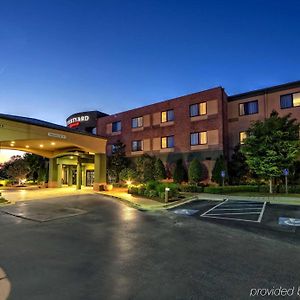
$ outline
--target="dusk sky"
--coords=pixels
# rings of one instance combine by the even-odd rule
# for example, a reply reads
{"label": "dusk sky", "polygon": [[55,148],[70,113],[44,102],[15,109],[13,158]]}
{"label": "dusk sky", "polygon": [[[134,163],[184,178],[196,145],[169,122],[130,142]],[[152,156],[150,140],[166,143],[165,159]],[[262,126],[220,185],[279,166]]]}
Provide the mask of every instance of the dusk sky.
{"label": "dusk sky", "polygon": [[299,23],[300,1],[263,0],[239,1],[123,1],[62,1],[0,0],[0,112],[37,118],[64,125],[66,117],[72,113],[89,110],[99,110],[110,114],[186,94],[217,86],[224,86],[228,94],[233,94],[277,84],[299,80],[300,54],[300,27]]}

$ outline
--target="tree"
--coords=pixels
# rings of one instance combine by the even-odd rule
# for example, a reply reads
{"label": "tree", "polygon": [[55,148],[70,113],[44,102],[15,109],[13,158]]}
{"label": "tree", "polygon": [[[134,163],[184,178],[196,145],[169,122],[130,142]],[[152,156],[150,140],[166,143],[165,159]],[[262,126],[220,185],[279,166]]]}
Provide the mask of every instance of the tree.
{"label": "tree", "polygon": [[145,182],[150,181],[155,179],[154,174],[155,166],[155,162],[156,158],[147,154],[143,154],[143,155],[137,158],[136,163],[136,169],[138,177],[138,178],[141,182]]}
{"label": "tree", "polygon": [[47,181],[48,169],[48,159],[41,156],[29,153],[26,153],[23,157],[24,160],[27,164],[30,170],[27,176],[29,180],[30,179],[34,181],[43,182]]}
{"label": "tree", "polygon": [[118,141],[113,147],[112,155],[108,157],[108,176],[112,178],[117,182],[119,182],[119,175],[122,170],[128,166],[128,160],[125,155],[125,148],[126,146],[120,141]]}
{"label": "tree", "polygon": [[[215,163],[214,167],[212,171],[212,180],[220,185],[222,185],[223,181],[224,180],[224,181],[228,178],[227,165],[225,160],[223,156],[224,155],[220,155],[220,157],[218,157]],[[225,172],[225,177],[224,179],[221,175],[222,170],[223,171]]]}
{"label": "tree", "polygon": [[176,163],[176,164],[173,175],[174,182],[178,183],[182,183],[182,182],[187,180],[187,173],[185,168],[183,164],[183,160],[182,159],[178,159]]}
{"label": "tree", "polygon": [[13,156],[11,160],[7,172],[8,176],[13,180],[17,180],[20,186],[22,180],[25,179],[30,170],[28,165],[25,161],[21,156]]}
{"label": "tree", "polygon": [[272,111],[269,118],[263,121],[255,121],[247,131],[247,136],[241,149],[246,158],[246,161],[252,171],[262,178],[269,181],[269,192],[273,194],[273,190],[272,186],[274,178],[282,176],[283,169],[292,167],[299,153],[299,125],[296,120],[291,118],[291,113],[281,118],[276,111]]}
{"label": "tree", "polygon": [[188,170],[188,176],[189,182],[193,184],[197,184],[200,182],[202,175],[202,167],[200,161],[196,158],[194,158],[190,164]]}
{"label": "tree", "polygon": [[122,170],[119,175],[120,179],[120,180],[125,181],[133,181],[137,178],[137,174],[136,171],[130,168],[126,168]]}
{"label": "tree", "polygon": [[161,180],[166,178],[167,176],[165,168],[163,163],[160,158],[156,158],[154,168],[154,176],[156,180]]}
{"label": "tree", "polygon": [[244,154],[240,151],[240,144],[238,144],[234,149],[234,151],[228,165],[228,173],[230,184],[233,184],[238,185],[242,183],[245,183],[249,174],[249,168],[246,162],[246,158]]}

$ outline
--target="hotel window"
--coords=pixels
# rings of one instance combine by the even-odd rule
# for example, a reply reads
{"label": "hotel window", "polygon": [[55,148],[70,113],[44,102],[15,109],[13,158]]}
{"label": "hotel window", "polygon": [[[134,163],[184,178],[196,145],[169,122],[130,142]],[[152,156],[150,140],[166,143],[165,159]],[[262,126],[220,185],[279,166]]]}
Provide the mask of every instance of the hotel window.
{"label": "hotel window", "polygon": [[112,125],[112,132],[120,132],[121,130],[121,121],[116,121],[118,122],[113,122]]}
{"label": "hotel window", "polygon": [[132,150],[133,152],[138,151],[142,151],[143,149],[143,144],[142,140],[135,140],[133,141],[132,142]]}
{"label": "hotel window", "polygon": [[247,133],[244,131],[243,131],[239,133],[239,140],[240,144],[244,144],[244,141],[247,137]]}
{"label": "hotel window", "polygon": [[165,137],[162,137],[161,140],[161,148],[163,149],[170,148],[174,148],[174,136],[169,136]]}
{"label": "hotel window", "polygon": [[239,115],[249,115],[258,113],[258,101],[257,100],[253,101],[244,103],[240,103],[239,106]]}
{"label": "hotel window", "polygon": [[284,95],[280,96],[280,103],[281,109],[289,108],[294,107],[300,106],[300,93],[296,93],[292,94]]}
{"label": "hotel window", "polygon": [[161,112],[161,122],[163,123],[167,122],[174,121],[174,110],[169,110]]}
{"label": "hotel window", "polygon": [[143,127],[143,117],[136,117],[138,118],[133,118],[132,121],[132,128],[136,128]]}
{"label": "hotel window", "polygon": [[204,132],[200,132],[192,133],[190,135],[190,143],[192,146],[195,145],[202,145],[207,144],[207,133],[205,130]]}
{"label": "hotel window", "polygon": [[203,103],[194,104],[190,105],[190,117],[192,117],[202,115],[206,115],[207,113],[207,103],[205,102],[201,102]]}

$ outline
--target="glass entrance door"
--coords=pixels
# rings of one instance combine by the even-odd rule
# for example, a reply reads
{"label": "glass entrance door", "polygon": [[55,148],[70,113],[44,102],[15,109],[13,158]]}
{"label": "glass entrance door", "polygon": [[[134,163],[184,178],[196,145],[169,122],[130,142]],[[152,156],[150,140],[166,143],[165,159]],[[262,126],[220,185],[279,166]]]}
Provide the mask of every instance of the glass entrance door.
{"label": "glass entrance door", "polygon": [[94,171],[92,170],[87,170],[86,173],[86,186],[92,186],[94,182]]}

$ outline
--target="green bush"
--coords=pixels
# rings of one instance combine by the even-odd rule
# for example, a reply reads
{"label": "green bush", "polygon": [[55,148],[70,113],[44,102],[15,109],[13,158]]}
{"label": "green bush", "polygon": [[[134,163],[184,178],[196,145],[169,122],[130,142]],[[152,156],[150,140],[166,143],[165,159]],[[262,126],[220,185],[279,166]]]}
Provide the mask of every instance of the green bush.
{"label": "green bush", "polygon": [[183,166],[183,161],[184,160],[181,159],[177,160],[175,169],[174,170],[173,176],[174,182],[179,183],[180,183],[187,180],[187,174],[184,164]]}
{"label": "green bush", "polygon": [[136,194],[137,196],[138,192],[138,187],[132,186],[131,185],[128,189],[128,193],[131,194]]}
{"label": "green bush", "polygon": [[179,188],[181,192],[188,192],[195,193],[199,193],[203,192],[204,188],[203,186],[191,185],[181,185],[180,188]]}
{"label": "green bush", "polygon": [[158,192],[155,190],[150,190],[149,193],[149,197],[154,198],[156,198],[158,196]]}
{"label": "green bush", "polygon": [[225,176],[224,180],[226,181],[228,179],[227,164],[223,156],[222,155],[216,160],[215,165],[212,171],[212,180],[220,185],[222,185],[223,179],[221,176],[221,171],[225,171]]}
{"label": "green bush", "polygon": [[120,180],[125,181],[132,181],[136,179],[137,177],[136,171],[132,169],[128,168],[124,168],[119,174],[119,176]]}
{"label": "green bush", "polygon": [[148,191],[153,190],[157,190],[158,186],[159,186],[159,182],[155,181],[150,181],[146,183],[146,188]]}
{"label": "green bush", "polygon": [[204,192],[207,193],[216,194],[220,194],[224,193],[226,194],[230,193],[243,192],[263,192],[267,191],[267,187],[266,186],[248,185],[242,185],[238,186],[227,186],[221,187],[223,186],[218,186],[212,187],[214,186],[206,187],[204,188]]}

